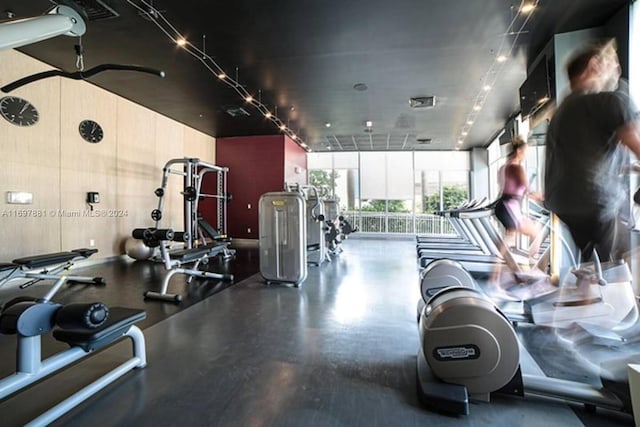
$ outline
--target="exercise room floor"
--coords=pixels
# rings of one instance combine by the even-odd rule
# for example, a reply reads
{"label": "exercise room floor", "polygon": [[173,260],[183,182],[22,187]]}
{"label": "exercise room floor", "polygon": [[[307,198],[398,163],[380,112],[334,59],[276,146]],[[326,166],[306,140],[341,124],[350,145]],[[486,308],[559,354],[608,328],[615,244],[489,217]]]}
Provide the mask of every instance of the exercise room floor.
{"label": "exercise room floor", "polygon": [[[142,324],[147,343],[148,367],[128,374],[57,421],[54,425],[79,426],[444,426],[634,425],[630,416],[604,411],[587,416],[579,405],[575,411],[567,404],[548,400],[498,397],[490,403],[474,403],[468,417],[452,417],[427,411],[417,401],[415,366],[419,342],[416,321],[416,303],[419,296],[415,241],[352,239],[344,243],[344,253],[319,268],[311,267],[303,287],[265,286],[257,273],[257,251],[239,249],[238,258],[227,267],[242,280],[233,285],[189,284],[190,295],[181,306],[159,302],[143,302],[142,292],[161,283],[163,271],[161,264],[118,261],[78,269],[75,274],[104,275],[109,284],[101,288],[79,286],[63,288],[56,299],[62,302],[74,300],[101,300],[108,304],[147,308],[149,316]],[[123,341],[36,385],[0,402],[0,425],[20,426],[130,354],[130,342]],[[15,366],[15,336],[0,336],[0,376],[10,375]],[[45,354],[66,348],[52,340],[44,340]],[[14,289],[0,289],[0,301],[20,293]],[[536,371],[536,362],[523,360],[525,370]],[[173,288],[184,293],[184,280]],[[36,285],[29,293],[41,292]],[[560,351],[548,356],[557,359]]]}

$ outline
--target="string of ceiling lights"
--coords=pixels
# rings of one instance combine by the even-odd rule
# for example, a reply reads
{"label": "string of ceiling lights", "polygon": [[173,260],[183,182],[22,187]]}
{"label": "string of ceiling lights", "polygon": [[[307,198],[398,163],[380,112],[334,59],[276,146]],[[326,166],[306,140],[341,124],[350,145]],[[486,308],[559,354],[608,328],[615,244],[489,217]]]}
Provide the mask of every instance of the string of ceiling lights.
{"label": "string of ceiling lights", "polygon": [[[461,129],[460,135],[457,141],[456,150],[460,149],[469,133],[479,114],[504,65],[509,57],[511,56],[519,36],[523,31],[531,16],[531,12],[536,8],[540,0],[531,1],[521,0],[520,4],[501,40],[500,44],[493,61],[482,80],[482,85],[475,98],[473,104],[471,111],[467,115],[466,120]],[[516,22],[522,14],[525,18],[517,30],[513,31]],[[510,35],[514,35],[513,41],[507,50],[504,46],[507,39]]]}
{"label": "string of ceiling lights", "polygon": [[276,115],[277,111],[277,105],[273,113],[261,100],[259,96],[258,100],[250,93],[238,81],[237,74],[235,79],[229,76],[219,64],[210,56],[204,50],[204,35],[203,38],[203,49],[198,48],[189,41],[165,18],[159,10],[154,7],[152,3],[145,0],[127,0],[127,2],[136,9],[144,16],[154,23],[166,36],[188,53],[197,59],[221,82],[225,84],[239,94],[244,101],[257,109],[265,118],[269,120],[282,132],[287,135],[307,151],[311,151],[307,144],[287,125]]}

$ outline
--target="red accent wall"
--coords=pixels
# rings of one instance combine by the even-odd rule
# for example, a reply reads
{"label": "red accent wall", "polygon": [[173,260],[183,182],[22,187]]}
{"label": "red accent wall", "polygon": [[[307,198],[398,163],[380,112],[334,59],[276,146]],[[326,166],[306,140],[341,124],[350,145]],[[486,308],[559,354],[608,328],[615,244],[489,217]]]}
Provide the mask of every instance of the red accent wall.
{"label": "red accent wall", "polygon": [[296,143],[288,137],[284,137],[284,176],[285,182],[292,184],[296,183],[301,184],[307,184],[307,156],[305,151]]}
{"label": "red accent wall", "polygon": [[[306,152],[289,138],[284,135],[216,138],[216,165],[229,167],[227,182],[228,191],[232,194],[233,199],[228,205],[228,234],[233,238],[257,239],[259,235],[258,230],[258,202],[261,195],[267,192],[283,190],[285,181],[306,183]],[[208,221],[215,221],[215,210],[202,210],[203,217]]]}

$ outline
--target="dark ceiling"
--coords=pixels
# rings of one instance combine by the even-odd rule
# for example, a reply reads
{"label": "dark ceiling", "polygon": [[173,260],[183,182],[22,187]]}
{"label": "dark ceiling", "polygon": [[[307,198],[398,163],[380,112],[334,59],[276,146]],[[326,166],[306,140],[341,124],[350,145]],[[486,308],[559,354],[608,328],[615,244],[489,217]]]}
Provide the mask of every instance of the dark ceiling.
{"label": "dark ceiling", "polygon": [[[521,0],[270,0],[198,1],[100,0],[119,15],[108,19],[89,20],[83,40],[85,69],[104,63],[135,64],[165,70],[166,79],[125,71],[110,71],[90,78],[90,82],[217,138],[279,133],[278,127],[205,66],[207,55],[261,104],[273,113],[314,151],[369,150],[451,150],[463,138],[462,149],[486,145],[519,108],[518,89],[526,78],[526,66],[555,33],[601,25],[629,0],[541,0],[531,15],[518,14]],[[76,71],[75,39],[62,36],[20,48],[23,52],[65,71]],[[0,18],[38,16],[53,6],[49,0],[0,0]],[[169,24],[205,55],[195,58],[174,44],[154,22],[154,16],[166,29]],[[411,108],[410,97],[436,96],[434,108]],[[497,54],[510,53],[506,62],[496,62]],[[96,0],[76,0],[94,8]],[[492,87],[487,93],[482,90],[487,81]],[[357,84],[366,84],[366,90],[356,90]],[[483,106],[478,112],[472,109],[477,103]]]}

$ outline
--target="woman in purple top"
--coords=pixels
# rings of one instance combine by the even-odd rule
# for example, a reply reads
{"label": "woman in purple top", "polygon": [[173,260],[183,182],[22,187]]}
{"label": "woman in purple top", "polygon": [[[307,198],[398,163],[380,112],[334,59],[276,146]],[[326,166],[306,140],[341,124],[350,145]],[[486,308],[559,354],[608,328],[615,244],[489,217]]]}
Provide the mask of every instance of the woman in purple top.
{"label": "woman in purple top", "polygon": [[541,201],[542,197],[538,194],[529,192],[528,181],[522,164],[526,157],[527,144],[522,138],[516,137],[512,143],[512,150],[508,157],[506,162],[499,171],[499,182],[501,193],[494,209],[494,213],[499,221],[504,227],[508,236],[516,232],[529,236],[532,243],[529,249],[529,255],[531,259],[538,251],[540,244],[537,238],[539,236],[540,230],[536,223],[525,216],[522,211],[522,200],[526,194],[536,200]]}

